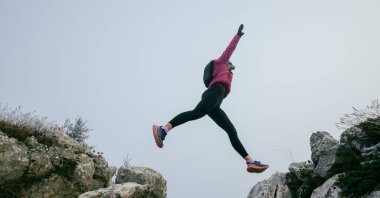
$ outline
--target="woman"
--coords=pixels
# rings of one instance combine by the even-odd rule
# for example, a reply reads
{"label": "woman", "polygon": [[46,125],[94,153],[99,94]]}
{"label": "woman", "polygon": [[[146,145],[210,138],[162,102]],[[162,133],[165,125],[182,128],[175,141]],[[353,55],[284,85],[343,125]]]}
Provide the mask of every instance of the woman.
{"label": "woman", "polygon": [[242,31],[244,26],[241,24],[237,33],[221,56],[217,59],[213,60],[213,78],[209,84],[208,89],[202,94],[202,99],[194,109],[190,111],[184,112],[178,115],[166,124],[162,126],[153,125],[153,133],[155,141],[158,147],[162,148],[165,137],[169,131],[175,127],[190,121],[195,120],[207,115],[220,127],[227,132],[231,143],[233,147],[246,161],[247,167],[247,171],[251,173],[260,173],[266,170],[269,166],[261,163],[261,162],[253,160],[251,156],[246,151],[239,139],[235,128],[225,113],[220,107],[223,100],[231,92],[231,84],[233,75],[232,71],[235,67],[229,60],[235,49],[240,39],[244,34]]}

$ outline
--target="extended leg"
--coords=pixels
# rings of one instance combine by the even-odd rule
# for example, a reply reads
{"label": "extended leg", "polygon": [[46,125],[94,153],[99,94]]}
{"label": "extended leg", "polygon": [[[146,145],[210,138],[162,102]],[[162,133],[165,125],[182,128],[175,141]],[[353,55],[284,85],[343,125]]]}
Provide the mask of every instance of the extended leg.
{"label": "extended leg", "polygon": [[237,132],[231,121],[230,121],[228,117],[223,110],[219,107],[217,107],[207,115],[220,127],[225,131],[226,131],[229,137],[231,143],[234,149],[244,158],[248,158],[249,156],[241,142],[238,137]]}

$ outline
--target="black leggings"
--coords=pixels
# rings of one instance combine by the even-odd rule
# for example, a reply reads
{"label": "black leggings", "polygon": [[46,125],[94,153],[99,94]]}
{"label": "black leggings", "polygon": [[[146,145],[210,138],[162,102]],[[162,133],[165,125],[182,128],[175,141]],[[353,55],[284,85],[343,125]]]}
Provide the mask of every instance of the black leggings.
{"label": "black leggings", "polygon": [[248,155],[245,149],[241,143],[238,137],[237,132],[235,128],[229,119],[226,114],[220,107],[224,97],[224,87],[220,84],[215,84],[204,92],[202,96],[202,99],[195,108],[194,110],[181,113],[175,117],[169,122],[173,128],[184,123],[201,118],[207,114],[215,123],[225,131],[226,131],[229,137],[231,143],[234,149],[244,158]]}

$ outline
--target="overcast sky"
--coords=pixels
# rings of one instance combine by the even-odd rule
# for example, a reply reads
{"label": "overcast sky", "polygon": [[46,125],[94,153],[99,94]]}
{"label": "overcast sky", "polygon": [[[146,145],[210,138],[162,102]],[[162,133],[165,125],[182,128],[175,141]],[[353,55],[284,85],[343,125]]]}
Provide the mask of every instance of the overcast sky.
{"label": "overcast sky", "polygon": [[[338,139],[341,132],[335,125],[344,114],[352,112],[352,107],[363,108],[379,97],[380,73],[380,1],[374,0],[269,1],[249,0],[236,1],[218,0],[207,1],[197,0],[187,1],[181,0],[141,1],[123,0],[108,1],[90,0],[36,0],[32,1],[0,0],[0,102],[11,107],[21,106],[24,112],[33,111],[59,123],[82,116],[93,130],[87,142],[103,153],[110,165],[121,167],[124,158],[130,156],[132,165],[150,167],[160,172],[167,181],[168,198],[221,198],[246,197],[251,189],[257,182],[268,178],[277,171],[286,172],[290,163],[310,160],[310,154],[309,136],[315,131],[328,131]],[[227,135],[208,117],[182,125],[172,131],[165,141],[164,149],[158,149],[153,140],[151,128],[153,123],[164,124],[179,113],[194,108],[205,89],[202,80],[204,66],[212,59],[219,57],[236,32],[242,22],[245,26],[245,33],[231,58],[236,67],[230,95],[224,100],[222,107],[237,128],[239,136],[246,149],[254,158],[270,165],[269,169],[261,174],[250,174],[246,172],[246,164],[230,145]]]}

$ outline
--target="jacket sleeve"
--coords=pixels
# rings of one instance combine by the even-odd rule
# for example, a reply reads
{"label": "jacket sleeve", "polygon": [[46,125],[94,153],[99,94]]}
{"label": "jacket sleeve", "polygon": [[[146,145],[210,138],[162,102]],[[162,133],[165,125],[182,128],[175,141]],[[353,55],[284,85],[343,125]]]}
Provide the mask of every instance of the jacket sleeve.
{"label": "jacket sleeve", "polygon": [[240,36],[236,34],[231,41],[226,49],[223,53],[216,61],[221,62],[228,62],[236,47],[240,39]]}

